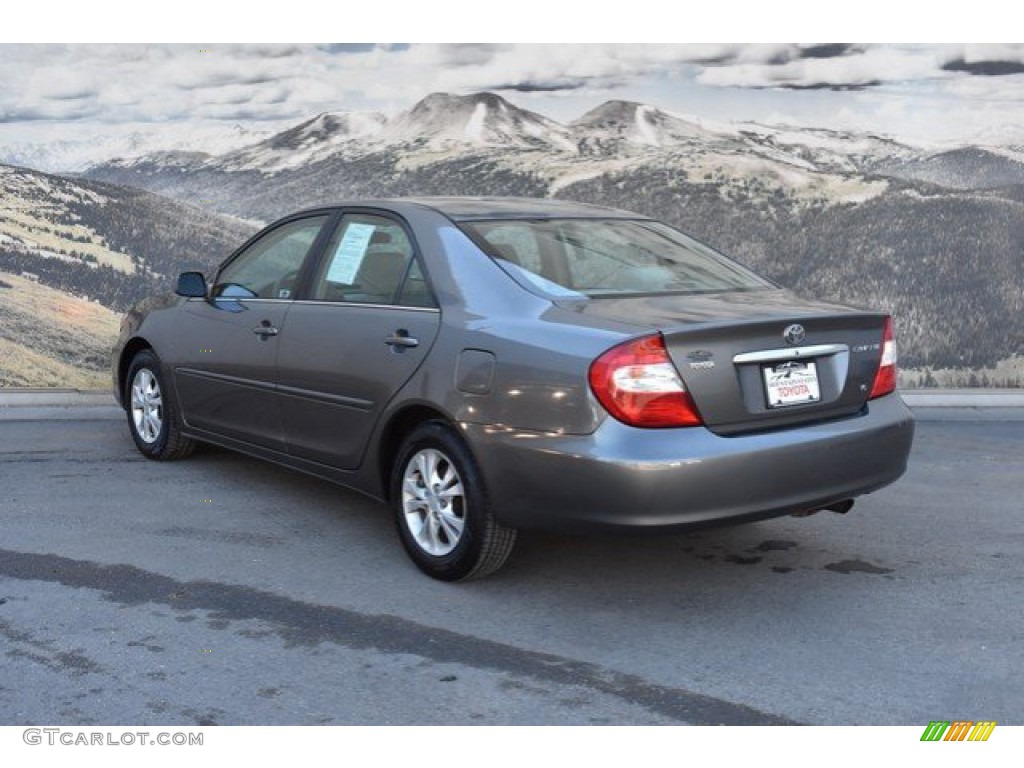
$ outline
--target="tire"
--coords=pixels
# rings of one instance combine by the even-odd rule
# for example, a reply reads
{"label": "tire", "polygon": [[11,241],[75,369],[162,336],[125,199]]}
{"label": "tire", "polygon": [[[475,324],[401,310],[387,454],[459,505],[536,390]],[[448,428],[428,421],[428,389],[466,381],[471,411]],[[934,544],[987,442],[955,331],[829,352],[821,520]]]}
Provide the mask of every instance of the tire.
{"label": "tire", "polygon": [[171,390],[165,385],[158,357],[149,349],[137,352],[129,367],[125,384],[124,401],[130,432],[139,451],[148,458],[155,460],[173,460],[186,457],[194,450],[195,442],[181,435],[181,415]]}
{"label": "tire", "polygon": [[516,540],[516,531],[499,524],[488,510],[488,502],[479,471],[468,449],[460,437],[443,422],[431,421],[420,425],[409,434],[403,442],[392,470],[390,497],[400,538],[406,552],[419,569],[431,577],[444,581],[454,581],[483,577],[497,570],[507,561]]}

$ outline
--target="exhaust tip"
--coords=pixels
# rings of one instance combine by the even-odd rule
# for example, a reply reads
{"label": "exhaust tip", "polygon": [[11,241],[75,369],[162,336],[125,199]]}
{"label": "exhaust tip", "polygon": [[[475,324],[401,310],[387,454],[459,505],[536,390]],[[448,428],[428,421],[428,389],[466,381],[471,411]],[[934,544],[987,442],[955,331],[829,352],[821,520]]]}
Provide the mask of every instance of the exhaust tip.
{"label": "exhaust tip", "polygon": [[845,514],[850,511],[854,505],[854,499],[847,499],[828,506],[825,509],[841,514]]}
{"label": "exhaust tip", "polygon": [[854,499],[846,499],[826,506],[807,510],[803,510],[791,513],[790,516],[799,518],[808,517],[821,511],[826,510],[841,514],[846,514],[854,505]]}
{"label": "exhaust tip", "polygon": [[809,510],[803,510],[791,513],[790,515],[791,517],[802,518],[811,516],[822,510],[818,509],[811,509]]}

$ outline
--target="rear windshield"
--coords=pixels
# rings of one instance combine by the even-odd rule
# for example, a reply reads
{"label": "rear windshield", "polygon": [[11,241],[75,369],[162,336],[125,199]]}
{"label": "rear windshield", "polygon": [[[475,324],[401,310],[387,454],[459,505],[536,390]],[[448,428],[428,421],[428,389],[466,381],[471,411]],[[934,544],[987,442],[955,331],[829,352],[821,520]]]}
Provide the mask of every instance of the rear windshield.
{"label": "rear windshield", "polygon": [[511,275],[526,287],[553,298],[662,293],[694,294],[757,290],[773,287],[770,283],[693,239],[658,222],[618,219],[464,221],[461,227]]}

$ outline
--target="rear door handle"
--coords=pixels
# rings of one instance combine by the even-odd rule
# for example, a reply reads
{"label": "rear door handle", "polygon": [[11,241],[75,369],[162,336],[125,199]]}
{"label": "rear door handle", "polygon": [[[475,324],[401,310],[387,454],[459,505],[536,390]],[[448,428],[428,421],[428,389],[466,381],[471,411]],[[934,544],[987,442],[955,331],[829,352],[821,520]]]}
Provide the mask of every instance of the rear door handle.
{"label": "rear door handle", "polygon": [[270,321],[265,320],[260,323],[262,324],[252,329],[253,333],[260,336],[264,341],[269,337],[278,335],[279,330],[271,325]]}
{"label": "rear door handle", "polygon": [[385,343],[399,351],[404,348],[412,348],[419,346],[419,339],[409,336],[408,331],[404,329],[399,329],[385,338]]}

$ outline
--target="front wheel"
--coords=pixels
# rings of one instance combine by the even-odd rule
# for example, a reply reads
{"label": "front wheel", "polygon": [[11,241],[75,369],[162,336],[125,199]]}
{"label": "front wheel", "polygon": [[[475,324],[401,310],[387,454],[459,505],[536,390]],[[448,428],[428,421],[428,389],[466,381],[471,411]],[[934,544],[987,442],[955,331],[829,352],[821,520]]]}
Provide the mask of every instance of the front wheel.
{"label": "front wheel", "polygon": [[417,567],[431,577],[446,581],[454,581],[485,576],[497,570],[507,561],[515,543],[516,531],[501,525],[488,511],[486,495],[475,462],[462,440],[452,429],[440,422],[426,422],[415,429],[403,442],[392,472],[391,495],[398,531],[404,548]]}
{"label": "front wheel", "polygon": [[182,458],[191,453],[194,447],[193,441],[181,435],[181,416],[172,394],[164,384],[159,359],[151,350],[145,349],[136,354],[128,370],[124,400],[131,434],[139,451],[148,458],[156,460],[169,460]]}

